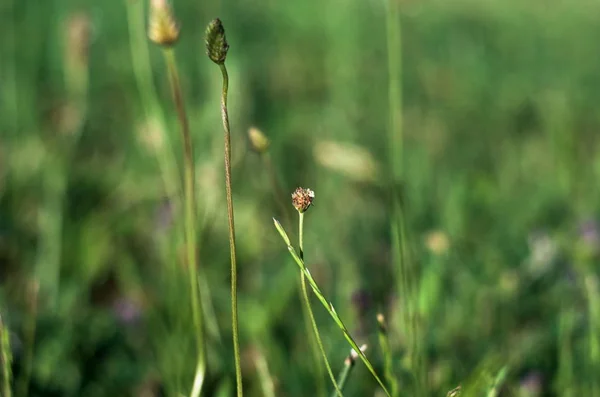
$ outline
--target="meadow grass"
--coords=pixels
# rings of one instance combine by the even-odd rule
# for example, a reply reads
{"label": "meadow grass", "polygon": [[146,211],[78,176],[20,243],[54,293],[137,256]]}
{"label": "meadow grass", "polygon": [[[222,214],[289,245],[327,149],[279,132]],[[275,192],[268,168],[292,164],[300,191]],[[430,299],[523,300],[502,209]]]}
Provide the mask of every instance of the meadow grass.
{"label": "meadow grass", "polygon": [[[597,374],[600,367],[598,262],[600,257],[600,117],[596,113],[600,64],[594,55],[600,8],[588,0],[553,5],[496,0],[349,2],[212,2],[172,1],[182,35],[170,50],[157,49],[147,39],[147,1],[49,0],[36,5],[8,0],[0,6],[0,291],[2,395],[63,396],[151,395],[302,396],[323,392],[327,374],[316,367],[305,299],[298,300],[298,266],[325,309],[311,308],[323,349],[342,395],[431,396],[451,395],[472,396],[596,396],[600,391]],[[300,244],[308,248],[306,264],[289,239],[284,245],[270,222],[273,216],[295,234],[288,198],[298,185],[310,185],[318,194]],[[205,57],[204,28],[216,15],[225,22],[230,50],[219,74]],[[257,151],[245,133],[254,126],[269,136],[268,152]],[[223,169],[223,126],[230,143]],[[350,345],[358,356],[343,361]],[[39,287],[32,302],[31,285]],[[376,319],[383,313],[385,329]],[[368,354],[357,348],[368,343]]]}

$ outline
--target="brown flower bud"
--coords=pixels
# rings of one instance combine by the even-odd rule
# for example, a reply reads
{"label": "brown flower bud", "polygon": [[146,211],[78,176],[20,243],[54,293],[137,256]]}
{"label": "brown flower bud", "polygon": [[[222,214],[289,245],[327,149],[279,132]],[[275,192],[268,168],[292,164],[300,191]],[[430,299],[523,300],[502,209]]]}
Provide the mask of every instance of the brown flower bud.
{"label": "brown flower bud", "polygon": [[217,64],[222,64],[225,62],[227,53],[229,46],[226,39],[224,28],[220,19],[217,18],[210,22],[207,27],[205,40],[208,57]]}
{"label": "brown flower bud", "polygon": [[164,46],[169,47],[175,44],[179,37],[180,30],[173,13],[172,9],[166,0],[151,0],[148,35],[150,40],[157,44]]}
{"label": "brown flower bud", "polygon": [[266,152],[270,144],[269,140],[262,131],[252,126],[248,131],[248,135],[251,147],[255,151],[260,154]]}
{"label": "brown flower bud", "polygon": [[313,191],[307,188],[306,189],[299,187],[292,194],[292,202],[294,206],[298,212],[303,213],[308,210],[308,208],[312,205],[315,195]]}

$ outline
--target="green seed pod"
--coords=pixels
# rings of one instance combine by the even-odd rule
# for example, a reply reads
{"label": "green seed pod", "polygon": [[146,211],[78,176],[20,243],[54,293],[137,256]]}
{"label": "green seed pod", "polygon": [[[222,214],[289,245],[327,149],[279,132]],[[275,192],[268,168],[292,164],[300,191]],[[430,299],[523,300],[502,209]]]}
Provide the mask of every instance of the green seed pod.
{"label": "green seed pod", "polygon": [[226,39],[224,28],[221,21],[217,18],[209,23],[206,30],[206,37],[205,39],[208,57],[217,64],[222,64],[225,62],[227,53],[229,46]]}

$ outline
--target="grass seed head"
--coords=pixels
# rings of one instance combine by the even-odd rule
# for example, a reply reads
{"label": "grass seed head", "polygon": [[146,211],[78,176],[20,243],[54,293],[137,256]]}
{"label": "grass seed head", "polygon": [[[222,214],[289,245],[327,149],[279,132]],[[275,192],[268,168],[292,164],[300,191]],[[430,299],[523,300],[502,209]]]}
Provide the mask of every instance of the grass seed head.
{"label": "grass seed head", "polygon": [[151,0],[148,37],[153,42],[161,46],[170,47],[176,43],[179,37],[180,29],[175,19],[172,9],[167,0]]}
{"label": "grass seed head", "polygon": [[256,153],[262,154],[266,152],[270,144],[269,140],[264,133],[255,127],[251,127],[248,131],[248,135],[251,147]]}
{"label": "grass seed head", "polygon": [[217,18],[209,23],[206,29],[206,36],[205,40],[208,57],[217,64],[222,64],[225,62],[227,53],[229,46],[226,39],[224,28],[220,19]]}

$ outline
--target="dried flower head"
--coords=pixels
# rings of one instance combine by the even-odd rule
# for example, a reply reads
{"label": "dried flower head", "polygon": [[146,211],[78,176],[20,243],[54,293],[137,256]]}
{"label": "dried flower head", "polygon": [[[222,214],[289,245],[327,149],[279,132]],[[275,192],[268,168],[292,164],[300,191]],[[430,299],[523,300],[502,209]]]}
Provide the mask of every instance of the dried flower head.
{"label": "dried flower head", "polygon": [[426,236],[426,246],[433,254],[438,255],[442,255],[448,252],[450,246],[450,242],[448,237],[446,233],[440,230],[436,230],[429,232]]}
{"label": "dried flower head", "polygon": [[227,53],[229,46],[226,39],[224,28],[220,19],[217,18],[209,23],[206,29],[206,36],[205,40],[208,57],[217,64],[222,64],[225,62]]}
{"label": "dried flower head", "polygon": [[179,27],[176,21],[171,7],[166,0],[151,0],[149,23],[149,30],[148,35],[150,40],[157,44],[164,46],[169,47],[175,44],[179,37],[180,31]]}
{"label": "dried flower head", "polygon": [[252,126],[248,131],[248,135],[251,147],[255,151],[260,154],[266,152],[270,144],[269,140],[262,131]]}
{"label": "dried flower head", "polygon": [[315,195],[313,191],[307,188],[298,187],[292,194],[292,202],[294,206],[298,212],[303,213],[308,210],[308,208],[312,205]]}

